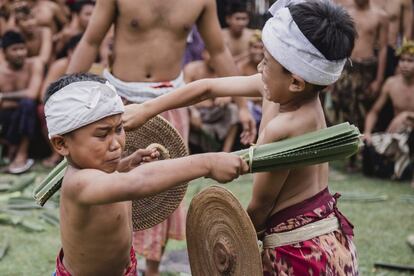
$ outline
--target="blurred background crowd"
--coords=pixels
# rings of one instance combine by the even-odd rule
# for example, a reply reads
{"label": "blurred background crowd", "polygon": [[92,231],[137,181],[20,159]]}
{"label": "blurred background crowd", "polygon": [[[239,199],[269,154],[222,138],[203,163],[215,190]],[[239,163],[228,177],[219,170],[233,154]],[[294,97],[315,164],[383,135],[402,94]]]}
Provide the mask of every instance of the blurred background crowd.
{"label": "blurred background crowd", "polygon": [[[335,0],[347,9],[355,21],[359,36],[353,52],[341,78],[336,84],[326,89],[321,98],[324,105],[329,125],[347,121],[357,125],[364,134],[366,146],[361,154],[348,161],[346,165],[349,172],[362,171],[368,175],[399,179],[412,177],[412,154],[413,137],[411,129],[414,122],[414,44],[411,40],[413,29],[413,0]],[[2,171],[15,174],[27,172],[36,161],[47,167],[53,167],[61,160],[60,156],[52,151],[48,145],[43,106],[43,97],[48,85],[66,73],[73,52],[87,27],[95,5],[95,0],[0,0],[0,29],[1,41],[0,64],[0,152]],[[268,8],[275,1],[263,0],[238,1],[234,0],[217,0],[217,11],[222,29],[222,36],[231,53],[241,75],[258,74],[257,67],[263,58],[263,47],[260,31],[269,15]],[[241,129],[236,106],[231,99],[206,100],[187,109],[190,115],[190,149],[192,153],[212,151],[232,151],[243,147],[239,139]],[[185,82],[218,76],[210,62],[210,57],[197,30],[194,26],[187,39],[187,49],[182,63]],[[112,28],[106,36],[90,72],[102,75],[103,69],[111,67],[113,40]],[[258,126],[261,119],[261,98],[248,99],[249,109]]]}

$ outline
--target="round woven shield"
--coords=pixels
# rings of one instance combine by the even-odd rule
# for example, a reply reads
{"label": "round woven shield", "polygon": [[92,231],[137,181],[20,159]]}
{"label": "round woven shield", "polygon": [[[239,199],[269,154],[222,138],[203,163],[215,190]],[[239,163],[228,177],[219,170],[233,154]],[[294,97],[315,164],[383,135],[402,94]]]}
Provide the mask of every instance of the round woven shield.
{"label": "round woven shield", "polygon": [[233,275],[263,275],[262,266],[256,234],[252,222],[236,197],[229,191],[223,187],[213,186],[204,190],[193,198],[188,211],[186,231],[187,244],[192,276]]}
{"label": "round woven shield", "polygon": [[[156,116],[147,122],[142,126],[134,130],[126,132],[126,144],[125,151],[129,154],[133,153],[135,150],[145,148],[153,144],[160,152],[160,159],[182,157],[188,155],[187,148],[182,138],[176,129],[167,121],[160,116]],[[151,197],[132,201],[132,218],[134,231],[142,230],[150,228],[164,221],[172,212],[176,210],[185,195],[187,188],[187,183],[183,183],[164,192]],[[157,178],[157,175],[152,176]]]}

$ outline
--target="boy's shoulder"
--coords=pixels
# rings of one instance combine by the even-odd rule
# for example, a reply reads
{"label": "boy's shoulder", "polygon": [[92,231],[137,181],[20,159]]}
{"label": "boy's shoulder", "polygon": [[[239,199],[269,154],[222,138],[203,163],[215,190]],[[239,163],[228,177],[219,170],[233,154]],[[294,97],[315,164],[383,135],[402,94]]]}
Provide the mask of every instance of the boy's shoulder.
{"label": "boy's shoulder", "polygon": [[80,169],[68,168],[66,173],[63,179],[62,186],[63,194],[73,198],[79,196],[79,195],[85,187],[96,182],[96,179],[105,174],[105,173],[99,170],[93,169]]}
{"label": "boy's shoulder", "polygon": [[276,116],[269,120],[264,129],[264,134],[266,142],[276,141],[300,135],[313,131],[317,130],[325,125],[323,116],[322,116],[316,111],[309,108],[303,107],[295,111],[289,112],[284,112],[280,113]]}

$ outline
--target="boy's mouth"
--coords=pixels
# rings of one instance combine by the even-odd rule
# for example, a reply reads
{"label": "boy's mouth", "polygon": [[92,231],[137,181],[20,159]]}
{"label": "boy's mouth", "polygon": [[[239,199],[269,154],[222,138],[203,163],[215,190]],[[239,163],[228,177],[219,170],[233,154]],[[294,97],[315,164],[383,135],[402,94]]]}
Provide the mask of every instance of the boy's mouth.
{"label": "boy's mouth", "polygon": [[112,163],[119,162],[121,158],[121,156],[118,156],[118,157],[107,160],[108,163]]}

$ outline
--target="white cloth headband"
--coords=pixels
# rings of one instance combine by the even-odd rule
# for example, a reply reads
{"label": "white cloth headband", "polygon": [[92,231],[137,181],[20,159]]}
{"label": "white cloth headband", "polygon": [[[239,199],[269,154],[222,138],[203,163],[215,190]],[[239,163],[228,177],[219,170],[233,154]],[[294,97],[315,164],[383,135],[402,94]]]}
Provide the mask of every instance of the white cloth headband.
{"label": "white cloth headband", "polygon": [[69,84],[52,95],[47,101],[45,107],[46,122],[50,138],[55,135],[65,134],[111,115],[120,114],[124,112],[124,106],[120,97],[118,96],[114,87],[108,83],[104,84],[96,81],[80,81]]}
{"label": "white cloth headband", "polygon": [[269,10],[273,16],[266,23],[263,29],[262,36],[262,40],[267,51],[284,67],[290,72],[299,76],[309,83],[322,86],[329,85],[338,80],[346,62],[346,59],[333,61],[327,60],[323,54],[317,49],[309,41],[301,31],[293,19],[286,5],[291,4],[296,4],[305,1],[278,0]]}

